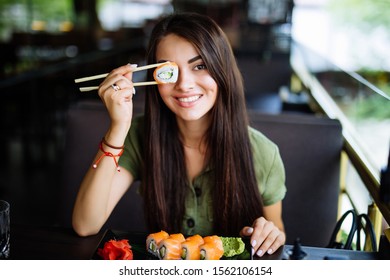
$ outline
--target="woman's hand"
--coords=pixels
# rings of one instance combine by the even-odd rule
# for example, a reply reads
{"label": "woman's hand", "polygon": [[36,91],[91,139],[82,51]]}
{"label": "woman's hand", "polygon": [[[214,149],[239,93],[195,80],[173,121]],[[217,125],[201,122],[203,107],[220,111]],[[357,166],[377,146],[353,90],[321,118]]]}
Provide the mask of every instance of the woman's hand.
{"label": "woman's hand", "polygon": [[120,128],[127,131],[130,127],[132,118],[133,108],[132,98],[135,91],[132,80],[132,71],[138,66],[129,64],[113,70],[109,74],[101,84],[100,84],[98,92],[109,113],[111,120],[111,129]]}
{"label": "woman's hand", "polygon": [[255,220],[251,227],[245,227],[240,231],[240,235],[250,237],[250,242],[253,248],[255,253],[260,257],[266,253],[271,254],[275,252],[279,247],[285,244],[286,238],[285,233],[280,229],[271,221],[266,220],[263,216]]}

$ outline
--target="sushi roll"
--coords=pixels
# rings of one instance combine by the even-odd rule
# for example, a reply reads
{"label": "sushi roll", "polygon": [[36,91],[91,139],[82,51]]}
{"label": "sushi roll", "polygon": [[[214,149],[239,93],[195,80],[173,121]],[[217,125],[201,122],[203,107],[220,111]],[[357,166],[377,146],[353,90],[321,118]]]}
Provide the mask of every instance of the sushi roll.
{"label": "sushi roll", "polygon": [[176,63],[172,62],[168,62],[156,68],[153,75],[155,80],[158,84],[172,83],[176,83],[176,82],[178,78],[178,67]]}
{"label": "sushi roll", "polygon": [[216,235],[211,235],[213,236],[207,236],[203,238],[205,244],[206,243],[212,243],[216,245],[216,247],[221,248],[219,249],[223,250],[223,245],[222,241],[220,237]]}
{"label": "sushi roll", "polygon": [[176,234],[171,234],[170,233],[169,238],[177,240],[181,243],[185,241],[185,238],[183,234],[179,233],[174,233]]}
{"label": "sushi roll", "polygon": [[220,237],[216,235],[211,235],[213,236],[207,236],[203,238],[204,242],[204,244],[200,246],[200,259],[205,260],[218,260],[222,257],[224,252],[223,245],[222,241]]}
{"label": "sushi roll", "polygon": [[223,255],[224,250],[218,247],[220,246],[216,246],[216,244],[212,242],[207,242],[209,243],[205,243],[199,247],[200,251],[200,259],[203,260],[219,260]]}
{"label": "sushi roll", "polygon": [[199,246],[203,244],[204,242],[203,237],[197,234],[192,236],[187,237],[185,241],[182,244],[182,251],[181,258],[184,260],[199,260],[200,258],[200,250]]}
{"label": "sushi roll", "polygon": [[158,257],[158,246],[161,241],[168,238],[169,236],[169,234],[168,233],[164,231],[160,231],[160,232],[153,233],[148,235],[146,241],[146,251]]}
{"label": "sushi roll", "polygon": [[200,258],[200,244],[195,240],[187,240],[182,243],[182,248],[181,259],[186,260],[199,260]]}
{"label": "sushi roll", "polygon": [[159,258],[163,260],[180,260],[181,258],[182,247],[182,243],[183,242],[178,239],[172,238],[168,238],[161,241],[158,246],[158,250]]}
{"label": "sushi roll", "polygon": [[204,241],[203,237],[198,234],[195,235],[191,236],[190,236],[186,238],[186,241],[195,241],[199,246],[203,244],[204,242]]}

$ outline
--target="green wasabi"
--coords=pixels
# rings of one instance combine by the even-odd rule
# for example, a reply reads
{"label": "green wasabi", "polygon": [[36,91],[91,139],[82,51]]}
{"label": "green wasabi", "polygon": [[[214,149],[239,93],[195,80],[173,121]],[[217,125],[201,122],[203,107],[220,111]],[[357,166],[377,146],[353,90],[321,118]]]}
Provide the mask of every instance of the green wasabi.
{"label": "green wasabi", "polygon": [[230,257],[241,254],[245,249],[245,244],[240,237],[220,237],[222,241],[224,251],[223,256],[226,257]]}

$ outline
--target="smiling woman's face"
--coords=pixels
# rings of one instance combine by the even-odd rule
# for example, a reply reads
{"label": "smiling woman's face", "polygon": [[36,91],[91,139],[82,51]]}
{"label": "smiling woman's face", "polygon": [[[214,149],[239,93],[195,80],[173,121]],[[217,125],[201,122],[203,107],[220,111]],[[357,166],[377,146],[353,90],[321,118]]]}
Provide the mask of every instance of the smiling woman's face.
{"label": "smiling woman's face", "polygon": [[188,41],[183,38],[173,34],[170,34],[163,38],[158,45],[157,49],[156,56],[158,62],[167,61],[175,62],[178,66],[179,70],[178,81],[174,84],[159,84],[158,88],[162,99],[166,105],[176,116],[178,120],[187,121],[193,121],[207,118],[209,112],[214,105],[217,97],[218,88],[216,83],[209,73],[204,63],[195,47]]}

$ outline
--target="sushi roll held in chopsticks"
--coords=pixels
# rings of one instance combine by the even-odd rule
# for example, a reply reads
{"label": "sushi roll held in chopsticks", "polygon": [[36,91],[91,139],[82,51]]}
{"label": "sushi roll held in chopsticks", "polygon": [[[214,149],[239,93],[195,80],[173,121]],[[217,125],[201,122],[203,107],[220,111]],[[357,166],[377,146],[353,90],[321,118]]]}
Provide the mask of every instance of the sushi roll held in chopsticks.
{"label": "sushi roll held in chopsticks", "polygon": [[[158,63],[139,67],[133,69],[133,72],[144,70],[156,67],[153,74],[154,80],[152,81],[137,82],[132,84],[134,87],[139,86],[146,86],[151,85],[172,83],[176,83],[178,76],[179,69],[177,63],[167,61],[167,62]],[[107,77],[108,73],[104,73],[106,74],[102,74],[81,78],[75,79],[75,83],[85,82],[88,81]],[[98,90],[100,86],[91,86],[87,87],[80,87],[80,91],[83,92]]]}
{"label": "sushi roll held in chopsticks", "polygon": [[146,243],[146,251],[150,253],[157,257],[158,257],[158,246],[161,241],[168,238],[169,236],[169,234],[168,233],[164,231],[159,231],[161,232],[152,233],[147,236]]}
{"label": "sushi roll held in chopsticks", "polygon": [[157,67],[154,71],[154,80],[158,83],[156,84],[176,83],[176,82],[178,78],[178,67],[176,63],[172,62],[167,62],[162,65]]}

